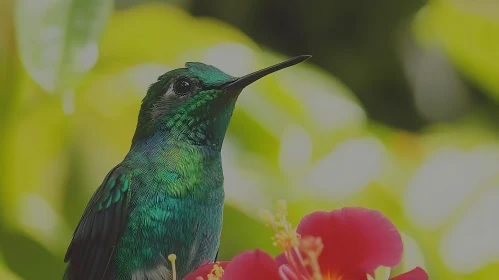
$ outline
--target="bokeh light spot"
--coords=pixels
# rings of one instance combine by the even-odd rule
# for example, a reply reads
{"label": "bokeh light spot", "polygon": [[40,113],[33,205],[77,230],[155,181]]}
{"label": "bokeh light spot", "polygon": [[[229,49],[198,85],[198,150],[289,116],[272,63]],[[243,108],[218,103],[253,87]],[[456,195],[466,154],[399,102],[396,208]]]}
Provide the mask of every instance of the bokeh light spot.
{"label": "bokeh light spot", "polygon": [[435,151],[427,159],[416,173],[408,185],[408,190],[406,194],[406,208],[409,216],[417,225],[427,229],[435,229],[441,225],[453,212],[462,203],[481,186],[491,179],[495,174],[499,173],[499,157],[498,153],[486,148],[476,149],[471,152],[462,152],[453,148],[443,148]]}
{"label": "bokeh light spot", "polygon": [[320,197],[326,195],[334,199],[349,196],[355,194],[374,180],[380,175],[385,157],[386,149],[380,141],[374,138],[359,139],[349,140],[339,144],[332,153],[319,160],[311,172],[310,177],[304,183],[308,183],[311,191]]}
{"label": "bokeh light spot", "polygon": [[478,270],[491,262],[499,260],[499,244],[498,240],[499,234],[499,225],[498,221],[499,213],[499,188],[494,188],[481,193],[479,197],[468,212],[461,216],[460,221],[445,234],[441,238],[440,254],[447,265],[456,272],[461,273],[471,273]]}

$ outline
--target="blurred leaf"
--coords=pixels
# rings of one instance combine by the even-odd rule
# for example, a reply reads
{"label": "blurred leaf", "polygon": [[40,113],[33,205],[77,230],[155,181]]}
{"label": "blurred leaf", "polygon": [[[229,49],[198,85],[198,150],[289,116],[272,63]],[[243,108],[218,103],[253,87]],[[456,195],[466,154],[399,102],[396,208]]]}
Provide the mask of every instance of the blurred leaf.
{"label": "blurred leaf", "polygon": [[[13,86],[11,81],[12,67],[13,57],[15,57],[14,50],[12,15],[12,4],[10,0],[0,1],[0,134],[5,128],[8,109],[13,96],[10,90]],[[3,139],[0,139],[0,150],[3,146],[2,143]]]}
{"label": "blurred leaf", "polygon": [[[22,97],[23,102],[14,103],[9,113],[8,124],[5,128],[4,142],[1,161],[2,168],[5,172],[0,178],[0,184],[6,187],[2,189],[2,202],[0,207],[5,227],[22,233],[41,245],[54,254],[61,254],[67,245],[66,240],[70,238],[70,232],[60,216],[61,210],[61,199],[67,174],[67,165],[65,147],[65,140],[66,126],[59,100],[44,94],[28,79],[28,83],[21,87],[25,90],[18,97]],[[5,257],[10,258],[11,251],[5,251]]]}
{"label": "blurred leaf", "polygon": [[98,56],[98,40],[111,12],[113,1],[109,0],[62,0],[42,1],[18,0],[16,8],[16,31],[20,56],[24,66],[33,79],[46,91],[60,93],[75,88],[82,78],[96,63]]}
{"label": "blurred leaf", "polygon": [[3,257],[7,266],[24,280],[57,279],[61,279],[64,271],[64,264],[61,259],[55,256],[37,242],[18,232],[2,233],[1,245],[4,256]]}
{"label": "blurred leaf", "polygon": [[[197,49],[204,49],[222,43],[231,42],[242,43],[255,49],[256,45],[247,37],[236,29],[215,19],[195,18],[184,11],[173,6],[156,3],[138,5],[132,9],[115,12],[102,39],[100,57],[97,65],[103,68],[99,70],[115,71],[145,63],[152,63],[168,65],[175,68],[182,67],[186,61],[196,61],[195,57],[187,57],[181,55]],[[152,83],[158,77],[151,77]]]}
{"label": "blurred leaf", "polygon": [[0,279],[5,280],[23,280],[19,276],[13,273],[4,263],[3,257],[2,256],[0,251]]}
{"label": "blurred leaf", "polygon": [[479,0],[475,1],[457,0],[431,0],[416,18],[415,25],[416,34],[424,45],[433,44],[442,47],[449,55],[462,72],[466,74],[476,82],[497,101],[499,101],[499,80],[497,76],[499,69],[499,18],[499,2],[495,0]]}
{"label": "blurred leaf", "polygon": [[0,2],[0,84],[6,84],[6,81],[4,80],[4,76],[6,72],[7,63],[9,48],[12,45],[11,40],[12,25],[11,18],[11,1],[4,0]]}
{"label": "blurred leaf", "polygon": [[[146,2],[154,2],[158,0],[116,0],[115,3],[116,9],[125,9],[130,8],[138,4]],[[187,9],[192,5],[192,0],[160,0],[163,2],[180,7]]]}
{"label": "blurred leaf", "polygon": [[272,245],[273,241],[271,239],[274,234],[273,230],[265,225],[263,222],[253,219],[236,209],[230,206],[226,206],[224,210],[224,225],[222,233],[219,256],[219,260],[229,260],[236,255],[246,250],[251,250],[259,248],[275,256],[279,253],[278,249]]}
{"label": "blurred leaf", "polygon": [[6,117],[4,115],[6,114],[8,105],[10,104],[9,100],[13,98],[10,90],[13,86],[11,77],[15,60],[15,46],[13,33],[12,10],[12,0],[4,0],[0,2],[0,131],[3,126],[2,124]]}

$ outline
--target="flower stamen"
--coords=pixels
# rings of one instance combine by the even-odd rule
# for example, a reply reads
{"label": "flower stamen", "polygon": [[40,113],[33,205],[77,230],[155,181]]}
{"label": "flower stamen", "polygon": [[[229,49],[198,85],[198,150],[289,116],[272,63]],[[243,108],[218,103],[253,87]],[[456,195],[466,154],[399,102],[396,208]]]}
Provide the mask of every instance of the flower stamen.
{"label": "flower stamen", "polygon": [[172,280],[176,280],[176,265],[175,267],[176,256],[175,254],[171,254],[168,256],[168,260],[171,262],[172,268]]}
{"label": "flower stamen", "polygon": [[[323,249],[323,245],[320,238],[310,237],[302,238],[287,220],[288,213],[286,203],[283,199],[277,202],[277,210],[274,216],[269,211],[263,211],[262,215],[266,221],[268,226],[270,225],[274,229],[275,234],[272,238],[274,246],[279,247],[288,261],[295,274],[305,280],[321,280],[322,278],[318,262],[318,258]],[[311,269],[312,274],[309,273]]]}
{"label": "flower stamen", "polygon": [[322,279],[322,277],[318,260],[319,255],[321,254],[324,247],[321,237],[318,237],[307,236],[301,239],[299,251],[303,252],[307,257],[307,263],[310,267],[312,271],[313,277],[314,280],[318,280]]}
{"label": "flower stamen", "polygon": [[220,262],[215,262],[215,263],[210,273],[210,274],[207,275],[207,279],[210,280],[219,280],[222,278],[224,271],[224,269],[220,266]]}
{"label": "flower stamen", "polygon": [[[219,280],[222,278],[224,271],[224,270],[220,264],[220,262],[215,262],[214,265],[209,274],[207,274],[207,280]],[[204,278],[200,276],[199,276],[194,280],[204,280]]]}

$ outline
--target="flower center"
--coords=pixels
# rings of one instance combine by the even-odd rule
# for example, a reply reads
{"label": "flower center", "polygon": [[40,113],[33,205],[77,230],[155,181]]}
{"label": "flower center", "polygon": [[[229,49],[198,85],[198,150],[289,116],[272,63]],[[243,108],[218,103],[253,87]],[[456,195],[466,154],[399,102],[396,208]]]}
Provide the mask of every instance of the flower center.
{"label": "flower center", "polygon": [[344,280],[343,276],[340,276],[332,275],[328,273],[327,275],[323,276],[323,278],[321,279],[326,280]]}
{"label": "flower center", "polygon": [[286,219],[288,213],[285,201],[281,200],[278,203],[277,211],[273,216],[269,211],[264,211],[262,214],[267,221],[267,225],[270,225],[276,232],[273,238],[274,246],[278,246],[283,251],[284,255],[288,261],[289,265],[293,272],[293,274],[301,280],[323,280],[318,262],[318,258],[324,247],[321,238],[309,236],[301,237]]}
{"label": "flower center", "polygon": [[[224,271],[224,269],[220,266],[220,262],[215,262],[215,263],[212,269],[208,275],[207,276],[207,280],[219,280],[222,278]],[[204,280],[204,278],[200,276],[199,276],[195,279],[198,280]]]}

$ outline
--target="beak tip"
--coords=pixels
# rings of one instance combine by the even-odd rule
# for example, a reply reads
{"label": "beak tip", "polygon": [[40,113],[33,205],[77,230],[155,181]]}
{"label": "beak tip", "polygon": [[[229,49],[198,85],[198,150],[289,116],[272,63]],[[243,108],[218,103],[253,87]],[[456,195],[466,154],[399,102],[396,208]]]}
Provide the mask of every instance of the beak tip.
{"label": "beak tip", "polygon": [[287,62],[289,62],[290,66],[296,64],[303,62],[311,58],[313,56],[311,55],[300,55],[295,57],[294,57],[288,60]]}
{"label": "beak tip", "polygon": [[312,57],[312,55],[301,55],[292,58],[286,61],[280,63],[258,71],[236,79],[236,80],[224,86],[224,88],[235,86],[240,86],[238,87],[243,88],[261,78],[276,71],[292,66],[305,61]]}
{"label": "beak tip", "polygon": [[301,61],[304,61],[309,59],[313,56],[311,55],[299,55],[301,56],[297,56],[296,58],[300,58],[304,60]]}

